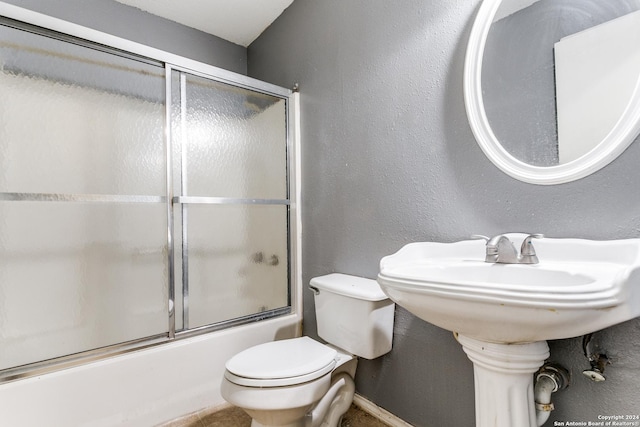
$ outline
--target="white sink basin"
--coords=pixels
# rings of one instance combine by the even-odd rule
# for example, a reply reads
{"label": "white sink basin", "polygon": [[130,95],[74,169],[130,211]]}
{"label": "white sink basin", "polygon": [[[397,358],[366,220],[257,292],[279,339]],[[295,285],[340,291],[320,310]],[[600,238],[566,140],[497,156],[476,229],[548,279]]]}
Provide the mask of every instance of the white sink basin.
{"label": "white sink basin", "polygon": [[[640,316],[640,239],[601,241],[544,238],[533,241],[540,263],[534,265],[518,264],[494,264],[485,262],[485,241],[470,240],[453,243],[415,243],[407,245],[395,254],[381,259],[378,281],[385,293],[398,304],[424,320],[448,330],[482,341],[500,343],[522,343],[574,337],[595,331]],[[525,235],[513,233],[508,235],[518,249]]]}

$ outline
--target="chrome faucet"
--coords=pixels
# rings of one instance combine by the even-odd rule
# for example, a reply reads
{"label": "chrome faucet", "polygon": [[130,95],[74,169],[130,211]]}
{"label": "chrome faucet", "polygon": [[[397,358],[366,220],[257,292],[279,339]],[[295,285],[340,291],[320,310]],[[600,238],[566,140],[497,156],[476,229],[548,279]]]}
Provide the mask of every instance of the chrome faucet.
{"label": "chrome faucet", "polygon": [[486,241],[486,253],[485,262],[492,263],[514,264],[518,263],[523,264],[537,264],[539,261],[532,243],[532,238],[540,238],[545,237],[541,234],[529,234],[523,241],[519,255],[514,245],[506,235],[498,235],[491,238],[480,235],[473,235],[472,238],[483,239]]}
{"label": "chrome faucet", "polygon": [[518,263],[518,252],[509,238],[504,235],[498,235],[488,240],[486,244],[486,257],[485,262],[494,263],[504,263],[509,264]]}

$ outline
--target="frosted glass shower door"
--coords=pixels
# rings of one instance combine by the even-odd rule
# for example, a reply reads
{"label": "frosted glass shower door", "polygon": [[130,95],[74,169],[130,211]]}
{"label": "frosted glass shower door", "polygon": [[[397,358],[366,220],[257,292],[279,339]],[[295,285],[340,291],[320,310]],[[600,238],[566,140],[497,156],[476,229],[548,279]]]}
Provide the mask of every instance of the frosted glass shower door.
{"label": "frosted glass shower door", "polygon": [[166,158],[163,139],[165,90],[163,64],[154,64],[0,25],[0,240],[0,369],[6,369],[148,337],[168,334],[168,314],[166,178]]}
{"label": "frosted glass shower door", "polygon": [[297,271],[297,237],[298,213],[289,193],[298,194],[290,170],[296,168],[294,134],[296,117],[289,105],[292,91],[119,39],[112,39],[114,49],[103,43],[111,36],[86,31],[75,37],[0,16],[0,383],[27,377],[240,324],[291,314],[291,270]]}
{"label": "frosted glass shower door", "polygon": [[191,329],[289,307],[289,204],[287,170],[287,109],[285,99],[182,72],[174,71],[172,78],[173,133],[175,166],[175,188],[180,189],[175,212],[177,229],[181,229],[181,264],[183,297],[181,306],[184,329]]}

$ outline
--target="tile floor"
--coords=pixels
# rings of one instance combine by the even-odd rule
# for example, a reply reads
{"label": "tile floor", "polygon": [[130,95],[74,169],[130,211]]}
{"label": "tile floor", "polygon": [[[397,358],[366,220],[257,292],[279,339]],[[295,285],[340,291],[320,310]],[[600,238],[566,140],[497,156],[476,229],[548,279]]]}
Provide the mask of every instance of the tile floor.
{"label": "tile floor", "polygon": [[[251,419],[245,412],[238,408],[232,407],[215,412],[204,411],[194,414],[163,424],[157,427],[249,427],[251,423]],[[368,414],[355,406],[352,406],[349,410],[343,417],[341,427],[388,427],[386,424]]]}

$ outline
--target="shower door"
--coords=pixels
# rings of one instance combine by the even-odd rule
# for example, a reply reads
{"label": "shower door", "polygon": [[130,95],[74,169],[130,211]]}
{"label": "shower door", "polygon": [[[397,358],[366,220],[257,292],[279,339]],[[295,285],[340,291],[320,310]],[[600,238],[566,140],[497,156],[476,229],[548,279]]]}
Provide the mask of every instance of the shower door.
{"label": "shower door", "polygon": [[290,150],[289,91],[264,89],[252,79],[217,76],[213,66],[197,71],[2,18],[0,28],[0,382],[36,374],[130,350],[291,312]]}
{"label": "shower door", "polygon": [[177,298],[178,313],[176,326],[178,330],[194,329],[262,313],[268,313],[289,307],[288,281],[288,211],[289,201],[287,181],[287,107],[285,99],[235,86],[190,72],[171,70],[172,95],[171,99],[172,121],[171,143],[174,161],[173,173],[175,194],[174,200],[178,249],[176,258],[183,298]]}

